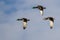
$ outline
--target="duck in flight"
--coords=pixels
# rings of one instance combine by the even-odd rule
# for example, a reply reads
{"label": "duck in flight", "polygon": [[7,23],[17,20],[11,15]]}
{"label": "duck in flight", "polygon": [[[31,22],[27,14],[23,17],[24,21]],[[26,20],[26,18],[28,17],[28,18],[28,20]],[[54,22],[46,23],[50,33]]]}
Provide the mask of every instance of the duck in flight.
{"label": "duck in flight", "polygon": [[29,19],[25,18],[20,18],[22,19],[17,19],[17,21],[23,21],[23,29],[26,29],[27,25],[27,22],[30,21]]}
{"label": "duck in flight", "polygon": [[45,20],[49,20],[50,24],[50,29],[52,29],[54,25],[54,18],[52,17],[47,17],[43,19]]}
{"label": "duck in flight", "polygon": [[40,5],[39,5],[35,7],[33,7],[33,9],[38,8],[39,9],[42,16],[43,16],[44,12],[43,14],[44,9],[45,9],[47,8]]}

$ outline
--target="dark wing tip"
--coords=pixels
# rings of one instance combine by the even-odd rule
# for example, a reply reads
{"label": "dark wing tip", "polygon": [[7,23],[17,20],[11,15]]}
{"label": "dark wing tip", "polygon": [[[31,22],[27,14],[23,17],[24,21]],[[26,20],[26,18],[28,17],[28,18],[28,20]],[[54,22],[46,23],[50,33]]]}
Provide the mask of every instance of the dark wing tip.
{"label": "dark wing tip", "polygon": [[35,7],[32,7],[32,9],[35,9]]}
{"label": "dark wing tip", "polygon": [[30,21],[30,19],[26,20],[29,21]]}
{"label": "dark wing tip", "polygon": [[46,9],[46,7],[43,8]]}
{"label": "dark wing tip", "polygon": [[39,8],[37,7],[32,7],[32,9]]}
{"label": "dark wing tip", "polygon": [[17,21],[23,20],[21,19],[17,19]]}

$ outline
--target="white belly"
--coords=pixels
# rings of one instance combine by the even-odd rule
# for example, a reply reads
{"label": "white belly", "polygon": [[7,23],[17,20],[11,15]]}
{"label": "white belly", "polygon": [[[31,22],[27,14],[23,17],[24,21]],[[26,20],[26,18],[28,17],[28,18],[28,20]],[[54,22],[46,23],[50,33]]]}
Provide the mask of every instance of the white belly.
{"label": "white belly", "polygon": [[25,22],[23,22],[23,27],[27,27],[27,23]]}
{"label": "white belly", "polygon": [[44,11],[40,10],[41,15],[43,16],[43,12]]}
{"label": "white belly", "polygon": [[54,24],[51,20],[50,23],[50,27],[53,27]]}

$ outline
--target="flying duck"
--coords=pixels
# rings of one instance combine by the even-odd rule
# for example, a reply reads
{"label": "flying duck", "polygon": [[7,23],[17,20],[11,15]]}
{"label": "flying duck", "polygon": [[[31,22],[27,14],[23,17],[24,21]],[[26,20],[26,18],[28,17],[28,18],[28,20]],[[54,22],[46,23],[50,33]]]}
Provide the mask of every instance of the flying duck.
{"label": "flying duck", "polygon": [[43,12],[44,8],[45,9],[47,8],[40,5],[39,5],[35,7],[33,7],[33,9],[38,8],[39,9],[42,16],[43,16],[44,13]]}
{"label": "flying duck", "polygon": [[17,21],[23,21],[23,29],[26,29],[27,25],[27,21],[31,21],[29,19],[25,18],[20,18],[22,19],[17,19]]}
{"label": "flying duck", "polygon": [[43,19],[45,20],[49,20],[50,24],[50,29],[52,29],[54,24],[54,18],[52,17],[47,17]]}

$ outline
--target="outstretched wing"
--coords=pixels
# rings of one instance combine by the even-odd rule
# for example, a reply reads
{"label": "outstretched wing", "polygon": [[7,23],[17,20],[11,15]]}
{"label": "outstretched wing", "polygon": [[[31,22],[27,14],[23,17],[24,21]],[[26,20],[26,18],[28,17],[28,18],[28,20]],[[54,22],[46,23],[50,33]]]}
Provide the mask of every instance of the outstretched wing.
{"label": "outstretched wing", "polygon": [[46,9],[46,7],[43,7],[43,9]]}
{"label": "outstretched wing", "polygon": [[29,21],[30,21],[30,19],[26,20]]}
{"label": "outstretched wing", "polygon": [[37,8],[39,7],[33,7],[33,9]]}
{"label": "outstretched wing", "polygon": [[21,21],[23,19],[17,19],[17,21]]}

